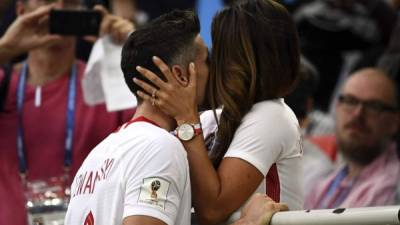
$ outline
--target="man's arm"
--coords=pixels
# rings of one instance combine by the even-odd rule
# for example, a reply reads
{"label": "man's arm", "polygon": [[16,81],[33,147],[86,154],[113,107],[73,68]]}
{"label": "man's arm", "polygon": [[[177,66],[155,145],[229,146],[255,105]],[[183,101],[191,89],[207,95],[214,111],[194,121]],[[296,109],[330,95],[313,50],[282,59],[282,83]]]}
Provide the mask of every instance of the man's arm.
{"label": "man's arm", "polygon": [[241,218],[237,221],[230,225],[266,225],[270,224],[271,219],[274,213],[281,211],[287,211],[289,207],[285,204],[277,203],[267,196],[268,195],[256,193],[242,210]]}
{"label": "man's arm", "polygon": [[10,26],[7,30],[5,34],[0,38],[0,65],[8,62],[18,55],[25,53],[33,49],[50,43],[60,38],[60,36],[56,35],[50,35],[48,31],[48,16],[51,9],[54,5],[49,5],[47,6],[43,6],[32,12],[24,14],[18,17]]}
{"label": "man's arm", "polygon": [[[183,147],[177,139],[169,134],[154,131],[157,137],[142,141],[140,146],[145,149],[132,151],[124,156],[124,161],[123,165],[124,171],[122,175],[125,185],[124,191],[123,216],[123,225],[140,225],[144,224],[157,225],[175,224],[177,220],[189,218],[190,212],[190,189],[189,173]],[[137,144],[136,142],[131,144]]]}

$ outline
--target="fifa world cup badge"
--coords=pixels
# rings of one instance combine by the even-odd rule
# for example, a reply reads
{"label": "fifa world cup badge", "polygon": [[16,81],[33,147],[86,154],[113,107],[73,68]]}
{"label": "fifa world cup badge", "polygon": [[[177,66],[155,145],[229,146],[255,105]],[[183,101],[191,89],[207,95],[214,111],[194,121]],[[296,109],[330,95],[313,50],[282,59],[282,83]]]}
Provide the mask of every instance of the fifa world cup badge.
{"label": "fifa world cup badge", "polygon": [[170,182],[167,180],[161,177],[149,177],[143,179],[140,189],[140,195],[139,193],[138,203],[141,204],[146,205],[150,205],[153,207],[157,207],[161,209],[165,210],[165,203],[169,200],[168,197],[168,191],[170,186]]}
{"label": "fifa world cup badge", "polygon": [[157,192],[160,188],[161,184],[159,180],[154,180],[151,184],[151,188],[152,192],[151,193],[151,200],[156,202],[158,201],[157,198]]}

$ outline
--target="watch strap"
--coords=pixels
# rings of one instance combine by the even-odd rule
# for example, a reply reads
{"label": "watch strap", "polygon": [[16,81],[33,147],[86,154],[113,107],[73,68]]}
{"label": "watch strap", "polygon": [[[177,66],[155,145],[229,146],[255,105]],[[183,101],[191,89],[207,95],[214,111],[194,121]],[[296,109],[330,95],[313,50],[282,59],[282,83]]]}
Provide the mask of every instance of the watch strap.
{"label": "watch strap", "polygon": [[195,135],[199,135],[202,134],[202,128],[201,123],[197,123],[195,124],[189,124],[194,128],[195,134]]}

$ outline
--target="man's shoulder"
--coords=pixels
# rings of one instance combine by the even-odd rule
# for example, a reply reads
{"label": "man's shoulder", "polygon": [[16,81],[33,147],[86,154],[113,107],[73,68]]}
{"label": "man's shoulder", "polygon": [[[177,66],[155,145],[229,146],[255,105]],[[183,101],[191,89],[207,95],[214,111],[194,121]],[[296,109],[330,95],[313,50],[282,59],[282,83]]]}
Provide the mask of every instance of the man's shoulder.
{"label": "man's shoulder", "polygon": [[101,142],[90,152],[85,161],[95,161],[101,158],[112,158],[120,162],[126,162],[130,164],[137,162],[147,163],[151,162],[161,164],[167,164],[173,161],[176,163],[178,159],[182,159],[182,163],[186,157],[186,153],[182,145],[176,137],[174,137],[166,132],[158,132],[157,129],[152,130],[151,135],[145,131],[136,126],[131,130],[122,130],[111,134]]}
{"label": "man's shoulder", "polygon": [[147,151],[151,151],[161,155],[173,153],[179,153],[184,152],[184,148],[181,142],[174,135],[167,131],[163,129],[153,125],[146,123],[137,123],[133,124],[118,132],[117,142],[120,147],[129,148],[135,148],[144,149]]}

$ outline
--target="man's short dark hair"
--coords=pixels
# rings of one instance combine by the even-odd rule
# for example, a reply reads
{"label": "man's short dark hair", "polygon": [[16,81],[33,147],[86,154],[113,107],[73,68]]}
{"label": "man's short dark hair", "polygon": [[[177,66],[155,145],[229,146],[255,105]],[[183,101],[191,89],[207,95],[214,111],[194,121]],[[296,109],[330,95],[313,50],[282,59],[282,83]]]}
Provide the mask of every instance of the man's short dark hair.
{"label": "man's short dark hair", "polygon": [[[165,80],[165,78],[159,70],[154,64],[152,60],[152,56],[158,56],[170,66],[175,65],[179,65],[186,67],[195,57],[197,49],[194,41],[200,30],[200,24],[197,15],[192,11],[174,10],[157,18],[149,23],[138,29],[130,35],[123,47],[122,51],[121,68],[124,74],[125,81],[133,94],[137,95],[135,92],[142,89],[133,82],[133,78],[137,78],[148,82],[136,69],[136,66],[141,66],[150,70],[157,74],[161,79]],[[140,99],[138,98],[139,104]]]}

